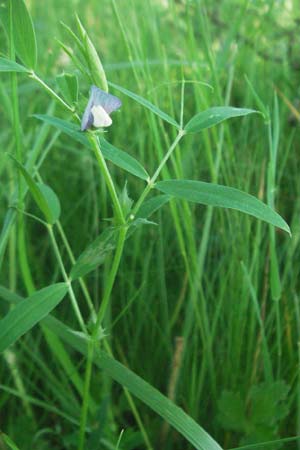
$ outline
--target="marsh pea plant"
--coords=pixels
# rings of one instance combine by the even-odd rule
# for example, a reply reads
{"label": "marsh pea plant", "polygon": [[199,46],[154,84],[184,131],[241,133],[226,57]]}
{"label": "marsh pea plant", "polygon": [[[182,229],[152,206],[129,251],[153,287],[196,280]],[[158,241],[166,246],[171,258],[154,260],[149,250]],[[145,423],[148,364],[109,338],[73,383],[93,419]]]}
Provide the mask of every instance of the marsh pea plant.
{"label": "marsh pea plant", "polygon": [[[55,357],[69,374],[70,382],[80,397],[81,407],[78,415],[72,422],[78,434],[74,449],[90,448],[87,443],[91,432],[91,420],[95,412],[94,401],[90,394],[93,370],[101,370],[123,387],[128,402],[138,425],[146,448],[152,449],[151,440],[135,406],[134,397],[138,398],[178,431],[197,449],[220,450],[220,445],[199,425],[179,407],[144,380],[114,358],[104,323],[112,301],[112,293],[125,246],[135,238],[135,229],[145,225],[155,225],[150,216],[175,198],[204,205],[233,209],[252,216],[269,224],[271,239],[274,243],[274,226],[289,233],[289,225],[274,211],[272,195],[268,205],[248,194],[232,187],[191,179],[160,179],[161,172],[168,163],[179,143],[187,134],[198,133],[232,118],[258,113],[254,110],[229,106],[215,106],[198,113],[184,124],[183,120],[185,81],[181,82],[181,103],[179,107],[179,122],[144,98],[122,86],[107,81],[106,75],[94,46],[80,20],[76,16],[77,32],[63,24],[73,48],[60,41],[56,42],[70,58],[76,69],[73,73],[59,74],[56,79],[57,91],[38,75],[36,38],[31,18],[23,0],[10,0],[2,8],[2,22],[8,41],[7,55],[0,58],[0,75],[11,77],[12,121],[14,145],[8,159],[11,176],[15,182],[0,238],[0,250],[1,264],[5,264],[7,247],[12,245],[15,230],[18,230],[18,248],[22,277],[28,296],[24,300],[12,291],[3,291],[3,296],[14,304],[0,322],[0,348],[13,373],[23,405],[28,414],[32,414],[30,402],[13,362],[14,344],[35,325],[39,323],[43,334]],[[102,232],[93,242],[88,244],[79,256],[75,257],[60,220],[61,210],[59,199],[50,186],[44,184],[39,170],[48,152],[41,154],[43,139],[26,155],[23,150],[18,95],[18,77],[26,77],[34,82],[60,106],[60,117],[54,116],[52,107],[35,115],[35,119],[56,129],[56,136],[62,132],[81,145],[82,151],[92,151],[97,162],[98,174],[105,183],[114,214]],[[109,142],[109,133],[104,134],[104,128],[114,125],[114,112],[130,115],[131,111],[120,107],[124,97],[138,103],[176,131],[174,140],[164,153],[153,173],[149,174],[143,164],[126,151],[117,148]],[[24,216],[40,222],[47,231],[63,282],[44,287],[36,286],[31,272],[25,243]],[[107,161],[143,181],[144,186],[135,202],[129,197],[130,183],[120,190],[107,165]],[[84,277],[105,263],[107,270],[102,297],[98,307],[96,300],[91,297]],[[77,322],[77,329],[71,329],[51,313],[65,297],[69,297]],[[78,369],[67,353],[69,347],[84,356],[85,367],[84,382],[80,378]],[[39,213],[25,210],[25,200],[28,195],[32,197]],[[79,283],[85,305],[81,304],[74,289],[74,283]],[[90,89],[90,98],[82,101],[83,93]],[[3,435],[4,442],[11,446],[9,436]],[[275,178],[270,164],[270,181]],[[81,312],[87,308],[88,314]]]}

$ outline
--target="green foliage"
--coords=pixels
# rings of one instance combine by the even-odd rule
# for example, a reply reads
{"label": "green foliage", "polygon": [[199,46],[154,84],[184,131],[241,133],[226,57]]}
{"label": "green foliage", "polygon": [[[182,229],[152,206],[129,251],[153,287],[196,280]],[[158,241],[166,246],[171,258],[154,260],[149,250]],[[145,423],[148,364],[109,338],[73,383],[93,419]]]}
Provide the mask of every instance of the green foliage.
{"label": "green foliage", "polygon": [[64,28],[67,32],[73,43],[79,52],[78,56],[69,51],[69,49],[62,43],[60,43],[63,49],[72,59],[75,65],[90,82],[107,92],[108,88],[105,72],[98,54],[93,44],[81,22],[78,16],[76,14],[76,19],[78,30],[80,35],[80,39],[76,35],[68,26],[63,23],[62,24]]}
{"label": "green foliage", "polygon": [[163,120],[173,125],[177,128],[179,128],[179,124],[174,119],[147,100],[139,95],[130,91],[129,90],[122,87],[113,83],[109,82],[109,86],[113,87],[113,88],[131,98],[158,116]]}
{"label": "green foliage", "polygon": [[29,70],[23,66],[19,64],[14,61],[1,57],[0,58],[0,72],[18,72],[23,73],[21,72],[27,73],[30,71]]}
{"label": "green foliage", "polygon": [[[131,392],[153,410],[166,420],[190,442],[197,450],[221,450],[221,447],[189,416],[180,408],[175,405],[166,397],[137,375],[103,351],[99,351],[95,357],[95,365],[106,372],[111,377]],[[53,332],[75,349],[85,355],[87,351],[85,343],[81,338],[75,335],[62,323],[52,318],[48,318],[44,323]]]}
{"label": "green foliage", "polygon": [[[283,381],[277,381],[275,382],[258,384],[251,387],[249,393],[246,397],[242,398],[240,393],[229,391],[223,391],[219,401],[219,420],[221,425],[224,429],[233,431],[242,435],[240,441],[240,445],[244,445],[257,443],[274,440],[278,437],[278,424],[287,416],[288,412],[287,397],[289,389],[288,385]],[[279,442],[278,444],[268,445],[268,448],[275,449],[282,448]]]}
{"label": "green foliage", "polygon": [[[23,450],[141,449],[228,448],[257,443],[257,448],[294,448],[296,438],[279,438],[298,434],[295,417],[300,416],[297,343],[300,337],[299,274],[299,206],[296,201],[300,190],[297,157],[298,129],[290,124],[297,116],[297,64],[300,46],[296,23],[297,3],[231,1],[207,2],[204,10],[199,2],[162,1],[108,2],[49,1],[46,6],[36,0],[25,1],[34,19],[40,51],[37,72],[31,71],[34,61],[34,33],[28,11],[21,17],[25,2],[0,0],[1,37],[0,78],[1,149],[18,157],[18,172],[5,156],[0,159],[2,230],[0,236],[0,310],[7,332],[2,341],[8,346],[34,325],[32,321],[46,315],[34,332],[4,352],[1,366],[1,410],[6,411],[0,427]],[[84,94],[92,83],[117,93],[124,103],[111,128],[80,133],[80,120],[87,99]],[[42,314],[21,314],[15,327],[13,317],[41,286],[56,284],[63,277],[70,298],[49,315],[47,302],[36,301],[32,308],[46,308]],[[49,227],[29,219],[32,196]],[[10,25],[7,5],[20,8]],[[293,233],[291,240],[281,230],[289,231],[288,225],[275,211],[279,211],[291,225]],[[260,380],[263,372],[268,382],[249,388],[253,379]],[[246,115],[257,112],[247,106],[257,108],[264,116],[265,124],[256,113],[249,119]],[[284,382],[271,382],[273,376],[292,385],[288,393]],[[48,187],[36,181],[43,179],[53,187],[58,197]],[[237,209],[247,214],[231,214],[230,209]],[[240,116],[228,125],[223,121]],[[244,192],[257,193],[257,199]]]}
{"label": "green foliage", "polygon": [[53,225],[58,219],[60,215],[60,204],[58,199],[56,195],[50,187],[45,185],[41,183],[36,183],[25,167],[21,164],[14,158],[14,162],[24,178],[26,182],[34,200],[41,211],[44,215],[47,223]]}
{"label": "green foliage", "polygon": [[70,104],[72,104],[77,103],[78,99],[78,79],[76,75],[71,73],[63,73],[56,77],[56,81],[63,96],[66,101]]}
{"label": "green foliage", "polygon": [[2,352],[15,342],[35,325],[48,315],[61,301],[67,292],[68,286],[64,283],[59,283],[39,290],[13,308],[0,322],[0,352]]}
{"label": "green foliage", "polygon": [[6,433],[1,432],[1,435],[0,435],[5,444],[12,450],[19,450],[19,447],[14,443],[10,437],[5,434]]}
{"label": "green foliage", "polygon": [[211,127],[220,123],[228,119],[235,117],[239,117],[247,115],[254,113],[257,113],[257,111],[249,109],[232,107],[213,107],[197,114],[186,124],[184,128],[187,133],[195,133]]}
{"label": "green foliage", "polygon": [[[104,157],[119,167],[144,180],[148,180],[149,176],[147,172],[137,160],[127,153],[117,148],[101,137],[99,137],[102,152]],[[34,117],[54,126],[68,135],[73,139],[87,147],[90,148],[90,144],[85,134],[79,131],[79,127],[74,124],[58,118],[39,114]]]}
{"label": "green foliage", "polygon": [[75,264],[72,268],[70,275],[71,279],[76,279],[83,276],[93,270],[100,265],[103,264],[108,255],[115,249],[116,241],[119,231],[118,229],[111,227],[103,231],[83,252],[78,258]]}
{"label": "green foliage", "polygon": [[35,32],[33,25],[32,20],[25,3],[24,0],[11,0],[12,10],[12,23],[14,44],[16,52],[18,56],[25,66],[30,69],[35,69],[37,61],[37,46]]}
{"label": "green foliage", "polygon": [[187,180],[168,180],[157,183],[155,186],[158,190],[170,195],[190,201],[202,204],[227,208],[234,209],[253,216],[257,218],[280,228],[290,233],[289,227],[283,219],[276,212],[256,198],[246,193],[233,188],[204,182]]}
{"label": "green foliage", "polygon": [[144,202],[138,210],[136,216],[136,217],[141,218],[145,218],[149,217],[155,212],[168,202],[172,198],[168,195],[158,195]]}
{"label": "green foliage", "polygon": [[124,187],[119,197],[119,199],[125,218],[130,213],[133,203],[134,203],[132,199],[129,197],[127,187],[127,183],[125,183]]}

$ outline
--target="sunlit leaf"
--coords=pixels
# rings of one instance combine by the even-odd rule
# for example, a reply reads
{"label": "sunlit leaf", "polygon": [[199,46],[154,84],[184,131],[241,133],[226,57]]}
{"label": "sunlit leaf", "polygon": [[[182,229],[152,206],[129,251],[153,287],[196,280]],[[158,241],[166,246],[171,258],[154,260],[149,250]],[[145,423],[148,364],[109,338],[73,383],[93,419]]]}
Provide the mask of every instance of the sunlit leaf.
{"label": "sunlit leaf", "polygon": [[28,69],[23,66],[19,64],[14,61],[1,57],[0,58],[0,72],[25,72],[23,73],[29,72]]}
{"label": "sunlit leaf", "polygon": [[12,5],[13,6],[12,13],[13,31],[14,41],[16,52],[18,56],[25,66],[31,69],[35,69],[36,64],[37,60],[37,47],[35,33],[31,17],[26,6],[25,2],[22,0],[13,0]]}

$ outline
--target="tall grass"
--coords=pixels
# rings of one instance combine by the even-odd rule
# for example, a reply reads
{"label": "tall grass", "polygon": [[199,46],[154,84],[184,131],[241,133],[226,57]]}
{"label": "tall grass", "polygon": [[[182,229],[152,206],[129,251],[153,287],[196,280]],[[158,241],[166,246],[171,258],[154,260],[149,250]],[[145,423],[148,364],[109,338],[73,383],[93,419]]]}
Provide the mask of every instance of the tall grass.
{"label": "tall grass", "polygon": [[[297,50],[299,46],[295,18],[300,14],[298,2],[182,1],[60,1],[26,2],[34,23],[38,47],[37,78],[21,73],[1,73],[1,197],[0,210],[3,222],[0,246],[2,261],[0,280],[1,314],[9,321],[26,296],[41,323],[17,340],[27,329],[21,320],[19,337],[3,354],[1,369],[1,429],[4,433],[2,448],[39,449],[146,449],[219,448],[241,448],[292,449],[299,445],[296,440],[283,439],[299,436],[299,268],[299,202],[297,118],[289,105],[297,96]],[[74,46],[74,41],[60,20],[79,35],[76,12],[98,52],[108,81],[121,87],[121,92],[109,86],[110,91],[122,98],[122,110],[113,116],[114,123],[102,137],[138,160],[151,176],[161,167],[157,180],[186,179],[217,183],[248,192],[279,212],[291,226],[292,238],[279,229],[234,210],[201,205],[174,197],[148,219],[156,223],[139,226],[127,240],[129,197],[137,214],[141,195],[152,193],[151,185],[103,159],[94,133],[83,133],[74,138],[33,115],[41,114],[78,123],[55,78],[63,71],[77,74],[79,81],[79,97],[75,115],[80,116],[85,108],[90,84],[59,45]],[[258,110],[262,113],[237,118],[179,139],[177,128],[162,119],[161,109],[181,125],[209,107],[230,105]],[[70,284],[71,267],[88,245],[113,224],[118,228],[117,242],[104,264]],[[18,167],[5,153],[14,155],[36,182],[48,184],[57,195],[62,210],[58,221],[43,216]],[[17,29],[7,34],[1,27],[1,55],[26,65],[15,52]],[[51,306],[46,312],[48,292],[41,289],[55,284]],[[77,141],[87,135],[93,152]],[[122,93],[122,87],[139,96],[138,101]],[[23,2],[1,1],[9,9]],[[159,167],[170,148],[170,159]],[[165,397],[182,408],[175,410]],[[155,105],[152,111],[141,98]],[[31,317],[29,329],[39,320]],[[61,302],[64,289],[69,292]]]}

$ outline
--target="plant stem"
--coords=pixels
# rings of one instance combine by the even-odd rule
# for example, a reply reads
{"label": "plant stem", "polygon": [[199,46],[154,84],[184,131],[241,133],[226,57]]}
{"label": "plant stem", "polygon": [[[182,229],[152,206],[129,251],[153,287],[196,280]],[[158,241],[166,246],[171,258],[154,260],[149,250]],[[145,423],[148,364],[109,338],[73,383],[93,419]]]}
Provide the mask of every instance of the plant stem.
{"label": "plant stem", "polygon": [[64,108],[73,113],[75,112],[75,109],[67,104],[64,100],[43,81],[35,72],[31,72],[29,76],[40,84],[50,95],[52,97],[60,103]]}
{"label": "plant stem", "polygon": [[[87,362],[85,376],[84,396],[83,400],[80,424],[78,450],[84,450],[85,432],[89,400],[90,383],[92,371],[92,367],[94,351],[97,340],[98,330],[104,317],[108,307],[111,294],[119,266],[128,229],[125,225],[125,220],[121,206],[111,177],[100,149],[99,142],[93,134],[89,134],[89,140],[93,149],[110,194],[114,207],[115,215],[118,223],[122,225],[117,244],[116,251],[101,305],[98,312],[96,322],[92,336],[88,346]],[[157,169],[141,195],[132,213],[136,213],[153,186],[161,171],[173,152],[181,138],[185,134],[184,130],[180,130],[171,146],[161,161]]]}
{"label": "plant stem", "polygon": [[164,166],[172,154],[176,147],[179,142],[185,133],[184,129],[180,129],[175,139],[169,148],[167,152],[163,158],[154,174],[150,179],[146,187],[142,193],[135,206],[132,212],[134,216],[138,211],[140,207],[150,191],[153,187],[155,182]]}
{"label": "plant stem", "polygon": [[111,197],[114,207],[115,214],[117,221],[117,225],[123,225],[126,223],[122,209],[116,192],[114,184],[108,169],[104,158],[102,154],[99,141],[95,135],[91,133],[88,133],[88,138],[93,150],[99,166],[101,173],[103,176]]}
{"label": "plant stem", "polygon": [[127,227],[121,227],[115,254],[111,270],[110,271],[102,302],[97,315],[97,318],[92,335],[88,344],[87,361],[86,366],[85,377],[84,394],[81,413],[78,450],[84,450],[85,435],[85,431],[87,419],[89,400],[90,383],[91,379],[94,350],[98,340],[98,331],[108,306],[112,290],[115,280],[123,251],[125,241],[127,232]]}
{"label": "plant stem", "polygon": [[79,324],[82,330],[85,334],[87,334],[87,330],[77,302],[76,297],[73,290],[70,279],[69,279],[64,266],[59,250],[53,231],[52,225],[47,224],[47,228],[52,242],[53,248],[61,270],[64,279],[68,286],[68,290],[72,305]]}
{"label": "plant stem", "polygon": [[83,400],[82,404],[80,424],[78,450],[83,450],[85,442],[85,431],[86,427],[89,401],[90,384],[92,372],[92,368],[95,345],[97,344],[99,328],[109,305],[110,298],[122,255],[128,227],[127,227],[122,208],[118,198],[114,184],[104,158],[102,154],[99,141],[95,135],[89,132],[88,138],[98,162],[101,174],[104,178],[106,184],[114,207],[114,211],[117,224],[121,225],[116,250],[106,286],[101,304],[97,314],[96,322],[90,339],[88,345],[87,359],[85,375]]}

